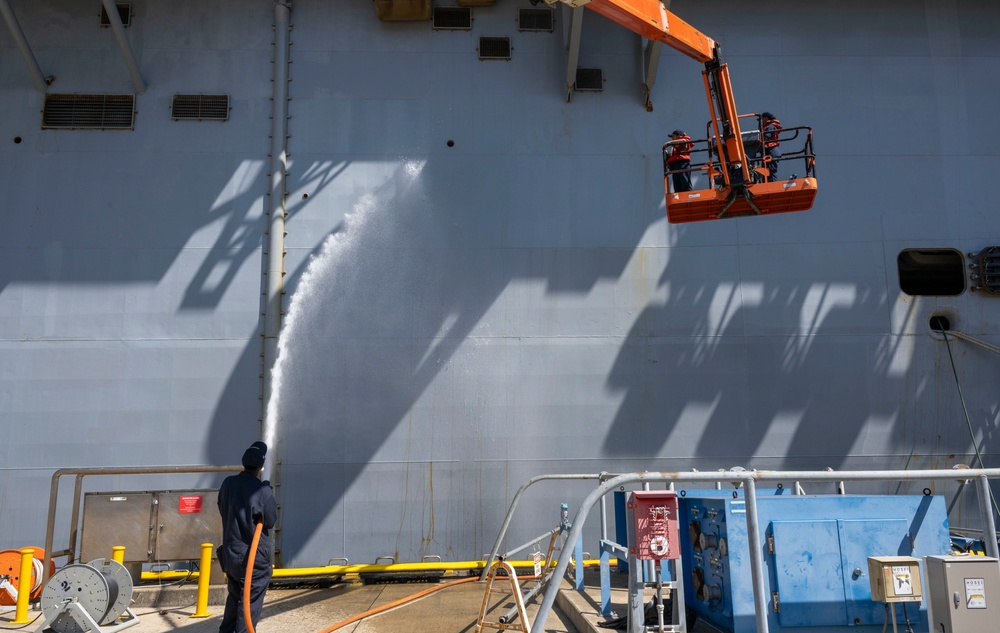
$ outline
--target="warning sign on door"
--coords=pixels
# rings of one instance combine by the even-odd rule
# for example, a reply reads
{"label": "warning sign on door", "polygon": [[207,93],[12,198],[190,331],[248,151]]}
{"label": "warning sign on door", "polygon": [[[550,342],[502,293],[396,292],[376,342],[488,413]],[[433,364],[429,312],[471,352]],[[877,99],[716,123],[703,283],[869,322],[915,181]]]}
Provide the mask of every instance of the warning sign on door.
{"label": "warning sign on door", "polygon": [[966,605],[968,609],[987,609],[985,590],[985,580],[982,578],[964,578],[966,594]]}
{"label": "warning sign on door", "polygon": [[909,595],[913,595],[913,587],[911,573],[911,568],[907,565],[902,566],[892,566],[891,570],[894,586],[894,592],[896,596]]}
{"label": "warning sign on door", "polygon": [[194,514],[202,512],[202,496],[179,496],[179,514]]}

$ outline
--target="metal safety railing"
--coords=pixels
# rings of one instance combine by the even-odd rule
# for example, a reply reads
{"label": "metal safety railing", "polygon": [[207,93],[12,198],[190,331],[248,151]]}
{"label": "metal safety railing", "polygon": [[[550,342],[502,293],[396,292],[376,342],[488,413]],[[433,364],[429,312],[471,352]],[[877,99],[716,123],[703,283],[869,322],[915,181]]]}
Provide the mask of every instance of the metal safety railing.
{"label": "metal safety railing", "polygon": [[[795,482],[798,490],[800,481],[833,482],[842,490],[846,481],[940,481],[957,480],[961,482],[976,481],[983,527],[983,537],[987,556],[999,558],[996,525],[990,501],[989,479],[1000,479],[1000,468],[986,469],[893,471],[889,470],[854,471],[750,471],[739,469],[717,472],[641,472],[610,476],[605,473],[596,476],[601,482],[582,502],[573,521],[567,539],[571,543],[580,539],[586,518],[596,503],[602,503],[602,541],[606,536],[605,516],[603,502],[605,495],[622,486],[630,484],[665,483],[671,485],[679,483],[729,483],[743,488],[746,505],[747,534],[757,633],[769,633],[767,595],[765,586],[763,553],[759,529],[756,487],[757,482]],[[550,583],[546,589],[530,633],[543,633],[548,616],[554,604],[559,588],[558,583]],[[508,525],[520,496],[528,486],[546,479],[593,479],[595,475],[572,475],[568,476],[544,476],[533,478],[519,490],[504,521],[501,535]],[[570,560],[570,550],[565,549],[561,552],[552,576],[558,578],[566,574]]]}
{"label": "metal safety railing", "polygon": [[[505,629],[527,631],[531,625],[524,605],[529,602],[544,589],[553,577],[553,552],[564,549],[567,543],[566,534],[569,530],[568,507],[565,503],[560,505],[560,521],[558,526],[504,553],[491,556],[480,580],[485,580],[486,585],[479,615],[477,619],[477,631],[489,628]],[[514,605],[495,622],[489,622],[485,618],[490,606],[491,595],[498,592],[492,588],[499,574],[505,574],[510,585],[510,592]],[[534,574],[529,579],[537,581],[530,590],[524,591],[519,586],[516,571],[509,561],[513,556],[532,547],[536,548],[533,556]],[[583,559],[582,542],[579,538],[576,544],[576,559],[579,563]],[[537,545],[548,540],[546,553],[542,556]],[[522,620],[520,624],[512,624],[518,619]]]}
{"label": "metal safety railing", "polygon": [[[147,475],[225,473],[243,471],[243,466],[217,466],[191,465],[187,466],[112,467],[68,468],[56,470],[51,480],[44,550],[48,559],[53,561],[57,558],[68,556],[73,560],[75,556],[83,485],[83,479],[88,476],[101,475]],[[54,536],[60,478],[67,475],[76,475],[67,549],[52,551]],[[42,583],[47,582],[50,576],[50,565],[45,563]]]}

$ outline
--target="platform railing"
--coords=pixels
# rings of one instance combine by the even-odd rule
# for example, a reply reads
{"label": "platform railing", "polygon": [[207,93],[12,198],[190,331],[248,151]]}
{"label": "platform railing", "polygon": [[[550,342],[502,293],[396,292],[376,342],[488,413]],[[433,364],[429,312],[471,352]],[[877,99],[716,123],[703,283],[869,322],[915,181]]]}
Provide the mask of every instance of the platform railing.
{"label": "platform railing", "polygon": [[[739,469],[717,472],[641,472],[612,476],[600,475],[600,484],[582,502],[573,521],[567,539],[571,543],[580,539],[586,518],[595,505],[609,493],[624,485],[639,483],[728,483],[743,487],[746,506],[747,533],[757,633],[769,633],[763,556],[759,530],[756,488],[757,482],[833,482],[841,488],[846,481],[976,481],[983,527],[983,536],[987,556],[999,558],[996,526],[990,500],[989,479],[1000,479],[1000,468],[987,469],[937,470],[795,471],[747,470]],[[546,589],[530,633],[543,633],[546,621],[559,591],[559,583],[551,583]],[[570,549],[563,549],[552,575],[558,579],[566,574],[571,556]],[[519,496],[530,483],[543,478],[537,477],[519,490]],[[512,514],[518,499],[517,495],[508,514]],[[504,523],[505,528],[510,523],[508,515]],[[584,478],[578,475],[566,478]]]}
{"label": "platform railing", "polygon": [[[73,560],[75,556],[83,482],[84,477],[99,475],[147,475],[225,473],[243,471],[243,466],[223,466],[189,465],[185,466],[112,467],[67,468],[56,470],[52,476],[51,481],[44,550],[48,559],[53,561],[57,558],[68,556]],[[52,551],[53,545],[60,479],[67,475],[76,475],[67,549]],[[44,564],[43,585],[50,578],[50,564]]]}

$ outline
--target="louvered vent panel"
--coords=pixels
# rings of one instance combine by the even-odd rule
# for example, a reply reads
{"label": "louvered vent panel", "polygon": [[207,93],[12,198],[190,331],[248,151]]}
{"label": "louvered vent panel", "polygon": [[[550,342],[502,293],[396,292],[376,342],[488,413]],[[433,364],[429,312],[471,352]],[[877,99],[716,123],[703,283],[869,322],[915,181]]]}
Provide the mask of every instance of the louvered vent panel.
{"label": "louvered vent panel", "polygon": [[470,8],[462,7],[434,7],[433,16],[432,28],[440,30],[471,30],[472,13]]}
{"label": "louvered vent panel", "polygon": [[511,57],[510,37],[481,37],[479,45],[479,59],[494,59],[509,60]]}
{"label": "louvered vent panel", "polygon": [[520,31],[536,31],[549,32],[553,31],[554,17],[554,13],[552,9],[548,8],[521,8],[519,11],[518,22]]}
{"label": "louvered vent panel", "polygon": [[174,95],[172,102],[172,118],[176,120],[201,120],[224,121],[228,120],[229,110],[229,95]]}
{"label": "louvered vent panel", "polygon": [[[123,26],[127,27],[130,26],[131,10],[131,3],[116,3],[116,7]],[[101,18],[101,26],[109,27],[111,23],[106,9],[102,5]]]}
{"label": "louvered vent panel", "polygon": [[576,82],[574,87],[576,91],[603,91],[603,71],[599,68],[578,68],[576,75]]}
{"label": "louvered vent panel", "polygon": [[47,94],[43,114],[42,129],[132,129],[134,125],[134,95]]}

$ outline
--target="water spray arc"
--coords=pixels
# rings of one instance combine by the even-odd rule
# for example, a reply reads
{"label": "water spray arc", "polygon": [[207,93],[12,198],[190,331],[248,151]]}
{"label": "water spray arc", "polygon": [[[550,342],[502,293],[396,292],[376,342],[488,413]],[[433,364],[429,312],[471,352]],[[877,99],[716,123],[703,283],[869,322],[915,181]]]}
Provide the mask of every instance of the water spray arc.
{"label": "water spray arc", "polygon": [[264,478],[274,481],[275,475],[273,467],[277,462],[276,448],[273,441],[273,431],[277,421],[268,417],[274,387],[273,370],[275,366],[278,348],[278,338],[281,327],[284,267],[285,202],[287,159],[287,140],[290,3],[276,2],[274,6],[275,16],[274,27],[275,31],[272,108],[272,118],[268,215],[269,219],[266,258],[265,298],[264,315],[262,384],[263,413],[262,436],[272,449],[272,456],[264,466]]}

